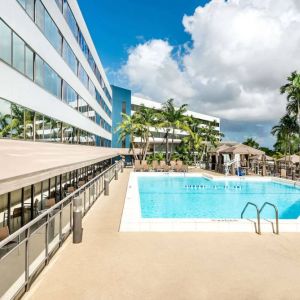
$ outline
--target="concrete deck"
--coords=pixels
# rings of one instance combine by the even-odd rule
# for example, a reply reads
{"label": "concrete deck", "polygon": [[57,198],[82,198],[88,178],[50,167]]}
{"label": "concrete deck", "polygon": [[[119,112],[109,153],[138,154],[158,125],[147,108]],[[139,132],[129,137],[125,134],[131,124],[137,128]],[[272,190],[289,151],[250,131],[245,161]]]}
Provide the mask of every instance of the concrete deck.
{"label": "concrete deck", "polygon": [[256,299],[300,299],[299,279],[300,275],[300,234],[282,234],[278,236],[271,234],[257,235],[253,233],[118,233],[129,172],[126,168],[124,173],[120,175],[119,181],[113,181],[111,187],[111,195],[107,197],[102,196],[95,204],[84,220],[84,240],[82,244],[73,245],[70,239],[55,256],[34,284],[24,299],[101,299],[105,300],[164,299]]}

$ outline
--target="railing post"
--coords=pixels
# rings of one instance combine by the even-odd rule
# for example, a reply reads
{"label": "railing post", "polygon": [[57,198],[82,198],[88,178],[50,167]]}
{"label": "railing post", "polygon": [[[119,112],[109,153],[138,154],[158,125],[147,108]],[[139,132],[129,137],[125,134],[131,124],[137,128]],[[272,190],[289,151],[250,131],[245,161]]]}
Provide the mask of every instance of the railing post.
{"label": "railing post", "polygon": [[118,171],[116,166],[115,171],[115,180],[118,180]]}
{"label": "railing post", "polygon": [[106,175],[104,178],[104,195],[107,196],[109,195],[109,179]]}
{"label": "railing post", "polygon": [[28,291],[29,287],[29,234],[30,230],[29,227],[26,231],[26,235],[25,250],[25,279],[26,285],[25,290]]}
{"label": "railing post", "polygon": [[123,173],[124,169],[124,164],[122,160],[121,165],[121,173]]}

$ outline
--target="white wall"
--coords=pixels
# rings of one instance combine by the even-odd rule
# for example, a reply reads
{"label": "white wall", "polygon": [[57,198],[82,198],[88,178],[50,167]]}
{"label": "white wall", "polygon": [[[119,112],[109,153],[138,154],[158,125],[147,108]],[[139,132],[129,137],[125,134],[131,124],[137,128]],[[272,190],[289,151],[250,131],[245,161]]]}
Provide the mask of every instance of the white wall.
{"label": "white wall", "polygon": [[[132,96],[132,104],[140,106],[143,105],[150,108],[161,109],[162,107],[162,103],[136,96]],[[215,121],[218,123],[220,123],[220,118],[203,114],[193,111],[188,110],[186,113],[186,115],[192,116],[198,119],[208,121]]]}
{"label": "white wall", "polygon": [[[110,140],[112,135],[103,129],[98,125],[73,109],[69,106],[50,94],[28,79],[0,61],[0,97],[1,97],[52,117],[95,134],[99,135]],[[40,56],[99,114],[104,119],[110,124],[112,124],[111,120],[69,67],[32,20],[26,13],[16,0],[0,1],[0,17]],[[72,33],[57,6],[54,0],[43,0],[44,4],[63,34],[91,78],[94,76],[93,82],[98,89],[110,108],[111,106],[101,88],[98,82]]]}

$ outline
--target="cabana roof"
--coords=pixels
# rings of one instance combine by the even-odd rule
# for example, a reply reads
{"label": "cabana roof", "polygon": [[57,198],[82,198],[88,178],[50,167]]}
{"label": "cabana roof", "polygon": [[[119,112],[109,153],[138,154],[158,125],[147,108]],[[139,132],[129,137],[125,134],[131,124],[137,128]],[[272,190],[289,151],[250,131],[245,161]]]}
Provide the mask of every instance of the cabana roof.
{"label": "cabana roof", "polygon": [[[252,156],[251,159],[254,160],[263,160],[263,159],[262,155],[254,155],[256,156]],[[268,161],[275,161],[275,159],[273,157],[265,155],[265,160]]]}
{"label": "cabana roof", "polygon": [[228,147],[220,151],[219,152],[219,153],[226,154],[234,154],[251,155],[261,155],[265,154],[265,152],[243,144],[239,144],[231,147]]}
{"label": "cabana roof", "polygon": [[295,154],[293,155],[288,155],[281,158],[276,161],[283,162],[293,162],[291,163],[295,164],[300,162],[300,156]]}

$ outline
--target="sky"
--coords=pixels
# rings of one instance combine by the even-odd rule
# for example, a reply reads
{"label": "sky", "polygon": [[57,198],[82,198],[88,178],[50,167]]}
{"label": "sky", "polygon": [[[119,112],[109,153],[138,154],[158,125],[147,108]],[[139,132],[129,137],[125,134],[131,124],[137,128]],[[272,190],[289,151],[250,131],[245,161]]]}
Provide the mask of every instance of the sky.
{"label": "sky", "polygon": [[286,98],[279,93],[280,86],[284,84],[288,75],[293,71],[300,69],[300,0],[113,0],[78,0],[81,9],[110,82],[123,87],[131,89],[133,93],[158,101],[163,102],[172,97],[178,105],[187,103],[190,109],[221,118],[221,129],[225,136],[224,140],[244,141],[248,137],[254,138],[263,146],[273,147],[274,139],[269,132],[285,112]]}

